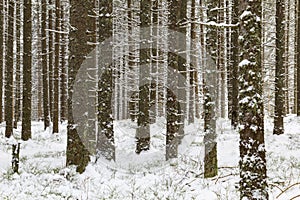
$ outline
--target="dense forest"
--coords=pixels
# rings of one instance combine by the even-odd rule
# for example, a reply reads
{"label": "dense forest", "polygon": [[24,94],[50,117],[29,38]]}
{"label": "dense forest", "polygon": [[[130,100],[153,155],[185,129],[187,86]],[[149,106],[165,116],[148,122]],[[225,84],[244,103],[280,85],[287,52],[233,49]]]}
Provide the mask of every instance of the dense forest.
{"label": "dense forest", "polygon": [[[299,181],[300,173],[299,160],[288,166],[280,155],[295,155],[299,146],[300,132],[300,3],[296,0],[139,0],[1,0],[0,5],[0,161],[0,177],[10,185],[25,174],[47,173],[27,170],[29,159],[32,165],[39,165],[48,157],[62,158],[63,165],[50,172],[62,177],[71,184],[75,184],[70,176],[81,176],[91,172],[91,165],[103,173],[114,174],[118,171],[139,176],[142,170],[144,177],[151,176],[161,177],[169,174],[169,182],[162,186],[151,189],[146,180],[138,187],[123,195],[121,186],[108,182],[107,187],[114,185],[111,193],[100,192],[98,196],[88,189],[84,189],[80,198],[69,189],[69,197],[59,193],[31,194],[31,197],[42,199],[244,199],[296,199],[300,197]],[[198,188],[181,190],[172,185],[186,184],[191,188],[191,183],[202,180],[214,189],[202,187],[196,195],[192,192]],[[0,199],[32,199],[28,193],[24,196],[7,192],[5,188],[0,191]],[[223,184],[215,187],[210,185],[228,176],[232,176],[230,194],[217,191],[226,190]],[[289,179],[283,177],[274,167],[286,166],[293,172]],[[151,171],[162,166],[170,170],[159,175]],[[125,180],[121,175],[112,175],[117,183]],[[234,162],[226,152],[233,151],[238,161]],[[50,143],[60,148],[45,152]],[[230,160],[227,164],[235,166],[224,166],[223,159]],[[165,179],[154,178],[150,179],[164,183]],[[92,188],[96,190],[106,190],[98,185]],[[38,146],[32,158],[29,152]],[[285,152],[284,145],[288,145],[289,153]],[[34,156],[43,152],[39,160]],[[183,183],[187,177],[191,182]],[[231,145],[236,141],[239,146]],[[287,193],[292,188],[293,192]]]}

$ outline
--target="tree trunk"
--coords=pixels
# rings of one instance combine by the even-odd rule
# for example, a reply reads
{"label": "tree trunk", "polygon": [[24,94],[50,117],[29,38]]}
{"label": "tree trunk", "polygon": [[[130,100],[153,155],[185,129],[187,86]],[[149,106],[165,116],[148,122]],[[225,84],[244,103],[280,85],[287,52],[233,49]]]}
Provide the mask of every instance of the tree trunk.
{"label": "tree trunk", "polygon": [[[204,93],[204,130],[205,134],[204,141],[205,147],[204,170],[204,177],[206,178],[213,177],[217,175],[217,154],[216,131],[216,118],[218,95],[218,86],[217,82],[219,77],[216,71],[218,68],[218,45],[217,47],[218,39],[218,31],[217,27],[213,26],[209,26],[207,29],[207,51],[213,62],[214,63],[208,63],[214,65],[212,70],[208,68],[204,72],[204,83],[203,81]],[[208,8],[207,14],[208,18],[208,22],[213,22],[217,23],[218,17],[218,1],[212,0],[208,2],[207,8]]]}
{"label": "tree trunk", "polygon": [[62,30],[61,37],[61,62],[60,81],[60,120],[63,121],[67,120],[66,111],[67,109],[66,105],[67,93],[66,89],[67,83],[67,45],[68,37],[66,33],[67,31],[67,17],[66,13],[67,11],[66,7],[66,2],[62,1],[61,6],[61,32]]}
{"label": "tree trunk", "polygon": [[47,11],[47,2],[46,0],[42,0],[42,28],[41,26],[42,46],[42,69],[43,89],[43,109],[44,127],[44,131],[50,124],[49,107],[49,100],[48,73],[48,62],[47,57],[48,59],[47,52],[48,54],[47,47],[46,29]]}
{"label": "tree trunk", "polygon": [[0,37],[0,123],[3,122],[3,88],[3,63],[4,57],[3,52],[4,54],[3,49],[4,45],[3,44],[4,26],[4,16],[3,5],[4,4],[0,3]]}
{"label": "tree trunk", "polygon": [[297,116],[300,116],[300,4],[298,1],[298,12],[297,19],[298,17],[297,22]]}
{"label": "tree trunk", "polygon": [[16,27],[15,25],[16,31],[16,69],[15,86],[16,84],[15,91],[15,98],[14,117],[14,128],[17,128],[17,123],[20,121],[21,117],[21,111],[20,107],[21,99],[21,82],[20,84],[21,78],[21,64],[20,60],[21,56],[20,47],[21,46],[20,37],[21,32],[20,31],[21,20],[20,11],[20,4],[18,1],[16,4]]}
{"label": "tree trunk", "polygon": [[264,114],[262,94],[262,76],[261,49],[262,38],[261,31],[262,30],[261,23],[262,11],[261,1],[252,1],[240,0],[239,9],[240,7],[240,35],[239,39],[241,50],[241,57],[239,65],[240,74],[239,75],[239,100],[240,112],[239,116],[240,126],[240,193],[240,199],[268,199],[266,176],[266,163],[264,139]]}
{"label": "tree trunk", "polygon": [[77,171],[81,173],[84,172],[85,168],[90,160],[89,155],[90,154],[87,149],[84,145],[76,129],[72,108],[73,104],[73,93],[74,81],[79,70],[82,64],[86,57],[96,46],[88,44],[88,42],[92,42],[94,40],[93,35],[90,34],[90,28],[94,26],[95,20],[91,16],[96,15],[93,11],[94,7],[94,0],[89,0],[85,1],[85,6],[82,6],[82,0],[73,0],[71,2],[70,19],[70,23],[71,27],[69,48],[70,52],[69,63],[68,76],[69,74],[68,81],[68,128],[67,133],[68,137],[67,142],[67,165],[77,165]]}
{"label": "tree trunk", "polygon": [[23,35],[24,41],[23,65],[23,106],[22,111],[23,109],[22,122],[22,134],[21,138],[26,141],[27,140],[31,138],[31,109],[32,85],[31,81],[32,75],[31,76],[32,68],[32,46],[31,48],[32,42],[32,21],[31,17],[32,11],[32,5],[31,0],[24,0],[24,22],[23,27],[24,25],[23,31],[24,31]]}
{"label": "tree trunk", "polygon": [[284,90],[285,82],[285,72],[284,59],[283,55],[285,55],[285,48],[284,41],[285,35],[284,12],[285,3],[284,0],[277,0],[276,3],[276,52],[275,85],[275,107],[274,125],[273,134],[278,134],[276,135],[283,134],[284,132],[284,125],[283,123],[285,103],[285,94]]}
{"label": "tree trunk", "polygon": [[54,94],[53,108],[53,133],[58,133],[59,131],[59,126],[58,128],[59,122],[59,78],[60,58],[60,19],[61,21],[60,12],[60,0],[56,0],[55,7],[56,7],[55,18],[56,31],[55,34],[55,63],[53,77],[54,86],[53,90]]}
{"label": "tree trunk", "polygon": [[[112,63],[104,63],[104,66],[100,66],[102,71],[104,71],[99,79],[98,85],[99,89],[98,94],[98,130],[97,153],[99,157],[100,155],[109,160],[115,160],[114,129],[113,131],[112,102],[113,82]],[[113,4],[112,0],[104,0],[99,2],[100,13],[99,24],[99,29],[101,30],[101,34],[99,36],[99,41],[101,45],[105,40],[112,37],[113,24],[112,23],[112,12]],[[111,49],[101,51],[107,51],[107,55],[112,56]]]}
{"label": "tree trunk", "polygon": [[[231,76],[230,80],[231,88],[231,92],[232,96],[231,97],[232,101],[231,114],[231,125],[235,128],[237,127],[238,121],[238,108],[239,110],[238,101],[238,87],[239,89],[238,80],[238,76],[239,50],[239,46],[237,38],[238,38],[239,32],[238,28],[234,28],[232,29],[231,40],[232,44],[231,49],[232,47],[231,66]],[[239,0],[233,0],[233,4],[232,9],[233,7],[232,14],[232,24],[237,24],[239,19],[238,16],[239,11],[238,7],[239,3]]]}
{"label": "tree trunk", "polygon": [[6,51],[6,58],[5,75],[6,79],[5,86],[5,119],[6,123],[5,136],[9,138],[13,133],[13,67],[14,69],[13,63],[14,65],[13,56],[13,45],[14,37],[13,39],[14,25],[14,2],[13,0],[9,0],[8,5],[8,28],[7,32],[8,36],[7,35],[8,39],[6,43],[7,46]]}
{"label": "tree trunk", "polygon": [[[140,35],[141,44],[140,45],[140,64],[139,62],[140,70],[140,75],[139,81],[145,83],[144,85],[140,85],[139,92],[139,111],[137,123],[138,123],[138,127],[136,135],[137,146],[136,147],[136,153],[140,154],[140,152],[149,150],[150,146],[150,118],[149,114],[150,108],[150,104],[149,100],[150,96],[150,88],[147,84],[149,81],[150,75],[150,71],[141,70],[143,65],[147,65],[149,69],[150,53],[150,45],[149,41],[151,36],[149,31],[145,31],[141,30]],[[151,22],[151,0],[142,0],[140,3],[140,22],[141,20],[140,27],[141,29],[146,28],[150,28]]]}
{"label": "tree trunk", "polygon": [[48,86],[49,92],[48,90],[49,96],[49,103],[50,121],[54,122],[53,121],[53,105],[54,101],[53,88],[53,74],[54,64],[53,60],[54,56],[54,37],[53,14],[53,8],[54,0],[49,0],[48,4],[51,5],[48,12],[48,38],[48,62],[49,66],[48,71],[48,82],[49,88]]}

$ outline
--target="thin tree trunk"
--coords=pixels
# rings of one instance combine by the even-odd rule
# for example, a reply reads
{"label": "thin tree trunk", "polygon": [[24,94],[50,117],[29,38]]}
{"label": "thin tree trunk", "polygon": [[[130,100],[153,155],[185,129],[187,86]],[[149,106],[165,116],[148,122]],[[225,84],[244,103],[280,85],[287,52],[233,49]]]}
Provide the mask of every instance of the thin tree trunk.
{"label": "thin tree trunk", "polygon": [[61,31],[62,31],[61,38],[61,63],[60,82],[60,109],[61,121],[63,121],[67,120],[66,111],[66,105],[67,93],[66,89],[67,81],[67,62],[66,58],[67,50],[67,33],[66,35],[67,29],[66,10],[66,2],[62,1],[61,6]]}
{"label": "thin tree trunk", "polygon": [[21,101],[21,64],[20,60],[21,56],[20,47],[21,44],[20,39],[20,27],[21,23],[20,8],[20,2],[16,2],[16,28],[16,68],[15,87],[15,98],[14,117],[14,128],[17,128],[17,123],[20,121],[21,117],[20,105]]}
{"label": "thin tree trunk", "polygon": [[283,122],[285,103],[285,94],[284,90],[285,82],[285,74],[284,57],[281,56],[283,55],[287,55],[285,52],[284,38],[285,36],[285,29],[284,18],[285,4],[284,0],[277,0],[276,3],[276,58],[275,81],[275,108],[274,125],[273,134],[283,134],[284,132]]}
{"label": "thin tree trunk", "polygon": [[32,46],[31,48],[32,42],[32,21],[31,17],[32,11],[32,5],[31,0],[24,0],[24,22],[23,27],[24,25],[23,32],[24,30],[23,36],[24,40],[23,69],[23,106],[22,111],[23,109],[22,122],[22,137],[21,135],[22,140],[27,140],[31,138],[31,109],[32,85],[31,81],[32,75],[31,76],[32,68]]}
{"label": "thin tree trunk", "polygon": [[13,43],[14,37],[13,39],[14,25],[14,2],[13,0],[9,0],[8,5],[8,28],[7,32],[8,36],[8,39],[6,43],[7,47],[6,52],[6,60],[5,75],[6,79],[5,86],[5,119],[6,123],[5,136],[9,138],[13,133],[13,67],[14,62],[13,59]]}
{"label": "thin tree trunk", "polygon": [[[231,96],[232,101],[231,114],[231,125],[235,128],[237,127],[238,123],[238,111],[239,107],[238,103],[238,91],[239,87],[238,80],[238,76],[239,50],[239,46],[237,38],[238,38],[239,32],[238,28],[234,28],[233,27],[231,36],[232,48],[232,57],[231,63],[232,77],[230,78],[231,88],[232,98]],[[232,24],[237,24],[239,19],[238,16],[239,11],[238,7],[239,3],[239,0],[233,0],[233,4],[232,9],[233,7],[232,14]]]}
{"label": "thin tree trunk", "polygon": [[4,16],[3,5],[4,4],[0,3],[0,36],[0,123],[3,122],[3,99],[2,101],[3,95],[3,65],[4,57],[3,47],[4,47],[3,43],[4,27],[3,22],[4,24]]}
{"label": "thin tree trunk", "polygon": [[54,122],[53,121],[53,104],[54,100],[53,89],[53,74],[54,64],[53,60],[54,50],[54,33],[53,28],[54,30],[53,23],[53,7],[52,7],[54,2],[53,1],[55,0],[49,0],[49,5],[51,5],[48,12],[48,38],[48,62],[49,66],[48,71],[48,82],[49,88],[48,86],[49,92],[48,90],[49,96],[49,103],[50,121]]}
{"label": "thin tree trunk", "polygon": [[50,124],[49,107],[49,100],[48,73],[48,62],[47,57],[48,59],[47,52],[48,54],[46,29],[47,11],[47,0],[42,0],[42,28],[41,26],[42,46],[42,69],[43,89],[43,109],[44,127],[44,131]]}
{"label": "thin tree trunk", "polygon": [[[219,91],[217,81],[218,83],[218,72],[215,71],[219,69],[218,66],[218,48],[217,44],[218,40],[218,28],[214,26],[209,26],[207,29],[207,49],[210,56],[213,62],[211,67],[216,67],[212,69],[207,69],[203,72],[205,73],[203,85],[204,89],[204,125],[204,130],[205,134],[204,141],[205,146],[204,169],[204,177],[206,178],[213,177],[217,175],[217,154],[216,131],[216,119],[218,110],[217,107],[218,95]],[[218,9],[216,9],[218,6],[218,1],[212,0],[208,2],[208,12],[207,14],[209,22],[217,22],[218,18]]]}
{"label": "thin tree trunk", "polygon": [[297,16],[298,20],[297,21],[297,116],[300,116],[300,4],[298,1],[298,12]]}
{"label": "thin tree trunk", "polygon": [[56,5],[55,20],[56,27],[55,38],[55,63],[53,77],[54,86],[53,91],[54,98],[53,105],[53,133],[58,133],[59,131],[59,126],[58,128],[59,122],[59,80],[60,54],[60,0],[56,0],[55,7]]}

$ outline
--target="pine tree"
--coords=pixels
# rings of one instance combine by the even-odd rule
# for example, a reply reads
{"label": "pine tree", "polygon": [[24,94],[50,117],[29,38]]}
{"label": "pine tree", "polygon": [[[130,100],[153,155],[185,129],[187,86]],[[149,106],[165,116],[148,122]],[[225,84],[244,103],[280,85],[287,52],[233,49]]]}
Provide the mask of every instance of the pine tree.
{"label": "pine tree", "polygon": [[58,128],[59,120],[59,78],[60,58],[60,11],[60,0],[56,0],[55,5],[56,9],[55,10],[55,23],[56,27],[55,38],[55,63],[53,73],[53,84],[54,82],[53,94],[54,98],[53,99],[53,133],[58,133],[59,131],[59,126]]}
{"label": "pine tree", "polygon": [[81,65],[86,58],[86,56],[96,47],[87,43],[92,42],[93,38],[90,34],[90,28],[94,26],[95,20],[89,16],[94,16],[93,7],[94,9],[94,0],[86,0],[83,7],[81,0],[75,0],[70,2],[71,3],[70,16],[70,21],[71,29],[69,37],[70,39],[69,48],[70,52],[68,74],[68,118],[67,137],[67,158],[66,165],[77,165],[77,171],[81,173],[84,172],[85,168],[90,160],[89,153],[83,143],[77,131],[74,119],[72,107],[73,107],[73,89],[75,82],[74,82]]}
{"label": "pine tree", "polygon": [[300,116],[300,77],[299,79],[300,75],[300,4],[298,1],[298,10],[297,14],[298,12],[297,19],[297,116]]}
{"label": "pine tree", "polygon": [[48,58],[47,54],[48,50],[47,45],[47,38],[46,31],[47,25],[46,27],[47,13],[47,2],[46,0],[42,0],[42,28],[41,26],[42,46],[42,69],[43,89],[43,109],[44,127],[45,131],[48,126],[49,128],[50,123],[49,108],[49,96],[48,77]]}
{"label": "pine tree", "polygon": [[[139,87],[139,110],[137,122],[138,123],[138,127],[136,135],[137,146],[136,147],[136,153],[143,151],[149,150],[150,146],[150,117],[149,112],[150,108],[150,104],[149,100],[150,96],[150,92],[149,83]],[[141,30],[140,35],[141,44],[140,45],[140,64],[139,62],[140,68],[144,65],[149,65],[150,57],[150,45],[148,41],[150,40],[150,31]],[[142,0],[140,3],[140,22],[141,20],[140,27],[141,29],[146,28],[150,28],[151,20],[151,0]],[[140,78],[139,79],[140,83],[145,82],[146,84],[150,75],[150,71],[146,70],[140,70]]]}
{"label": "pine tree", "polygon": [[4,28],[3,23],[4,25],[4,16],[3,5],[4,4],[0,3],[0,124],[3,120],[3,87],[3,54],[3,42]]}
{"label": "pine tree", "polygon": [[7,39],[8,37],[6,44],[7,45],[6,52],[6,56],[5,75],[6,79],[5,86],[5,118],[6,124],[5,135],[6,137],[10,137],[13,133],[13,67],[14,62],[13,59],[13,45],[14,39],[13,35],[14,29],[14,2],[13,0],[9,0],[8,3],[8,28],[7,35],[8,33]]}
{"label": "pine tree", "polygon": [[[105,66],[99,66],[103,72],[101,77],[99,77],[98,88],[99,86],[98,95],[98,104],[97,108],[98,114],[98,129],[97,154],[101,155],[105,158],[109,160],[115,160],[114,130],[113,129],[112,103],[111,102],[112,98],[113,86],[113,82],[112,63],[104,63]],[[103,0],[99,2],[99,8],[101,8],[99,11],[99,29],[101,32],[98,39],[100,44],[101,44],[106,40],[112,37],[112,31],[113,27],[112,20],[112,12],[113,0]],[[110,49],[103,49],[102,52],[106,51],[106,55],[112,56]]]}
{"label": "pine tree", "polygon": [[[218,39],[218,31],[217,27],[212,25],[212,26],[207,27],[207,49],[208,53],[212,59],[214,67],[213,69],[206,69],[204,72],[204,79],[203,83],[204,91],[204,129],[205,133],[204,142],[205,146],[204,169],[204,177],[206,178],[213,177],[217,175],[217,154],[216,131],[216,118],[217,94],[217,84],[212,82],[213,80],[217,81],[218,77],[216,74],[216,72],[218,61],[218,45],[217,47]],[[207,14],[208,18],[208,22],[212,22],[217,23],[218,15],[218,10],[216,9],[218,6],[218,2],[213,0],[207,2],[208,12]]]}
{"label": "pine tree", "polygon": [[15,25],[16,33],[16,39],[15,37],[16,43],[16,64],[15,91],[15,97],[14,116],[14,128],[17,128],[17,124],[21,119],[21,107],[20,109],[21,103],[21,50],[21,41],[20,43],[21,30],[20,25],[21,27],[21,16],[20,11],[21,5],[20,7],[20,2],[16,2],[16,21]]}
{"label": "pine tree", "polygon": [[261,34],[262,27],[261,26],[262,9],[260,0],[253,1],[239,0],[240,16],[240,32],[239,41],[241,50],[239,68],[239,98],[240,114],[239,123],[240,145],[240,199],[268,199],[266,176],[266,162],[264,140],[264,114],[262,94],[262,73],[261,50],[262,35]]}
{"label": "pine tree", "polygon": [[22,111],[23,109],[22,120],[22,134],[21,138],[26,141],[27,140],[31,138],[31,111],[32,85],[31,81],[32,77],[31,72],[32,74],[32,46],[31,48],[32,42],[32,20],[31,16],[32,12],[32,4],[31,0],[24,0],[24,11],[23,36],[24,40],[23,67],[23,104]]}
{"label": "pine tree", "polygon": [[276,58],[275,81],[275,108],[274,125],[273,134],[283,134],[284,132],[284,126],[283,122],[285,102],[284,86],[285,78],[285,72],[284,59],[283,55],[285,54],[285,49],[284,42],[285,30],[284,17],[285,17],[284,13],[285,1],[283,0],[277,0],[276,3]]}

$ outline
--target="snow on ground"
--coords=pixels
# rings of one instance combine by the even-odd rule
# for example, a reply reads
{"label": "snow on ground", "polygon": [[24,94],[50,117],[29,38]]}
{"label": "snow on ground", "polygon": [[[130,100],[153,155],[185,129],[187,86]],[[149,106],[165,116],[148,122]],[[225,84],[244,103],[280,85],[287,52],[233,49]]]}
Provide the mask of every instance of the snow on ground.
{"label": "snow on ground", "polygon": [[[83,174],[76,173],[74,167],[65,167],[66,145],[67,136],[65,123],[60,126],[60,133],[53,135],[50,129],[43,131],[43,122],[33,122],[33,136],[31,140],[21,143],[19,174],[12,174],[11,169],[11,140],[4,138],[4,127],[0,125],[0,199],[23,200],[41,200],[45,199],[54,200],[67,199],[74,200],[121,199],[148,200],[153,199],[162,200],[166,199],[175,200],[185,199],[212,200],[216,199],[225,200],[232,200],[239,199],[238,185],[239,177],[238,163],[239,159],[239,138],[237,133],[230,128],[230,122],[222,119],[218,121],[218,151],[219,173],[217,177],[209,179],[203,179],[203,159],[204,155],[203,134],[203,121],[199,121],[185,128],[186,135],[179,148],[179,158],[168,162],[164,161],[165,155],[165,122],[164,118],[159,118],[155,124],[151,125],[151,150],[136,156],[134,152],[135,148],[134,137],[136,124],[128,120],[120,121],[115,124],[116,158],[116,163],[101,160],[96,163],[91,162]],[[280,136],[272,135],[272,120],[268,118],[265,121],[267,159],[269,191],[270,199],[288,200],[300,194],[300,118],[291,115],[285,118],[285,134]],[[20,137],[20,126],[14,134],[18,142]]]}

